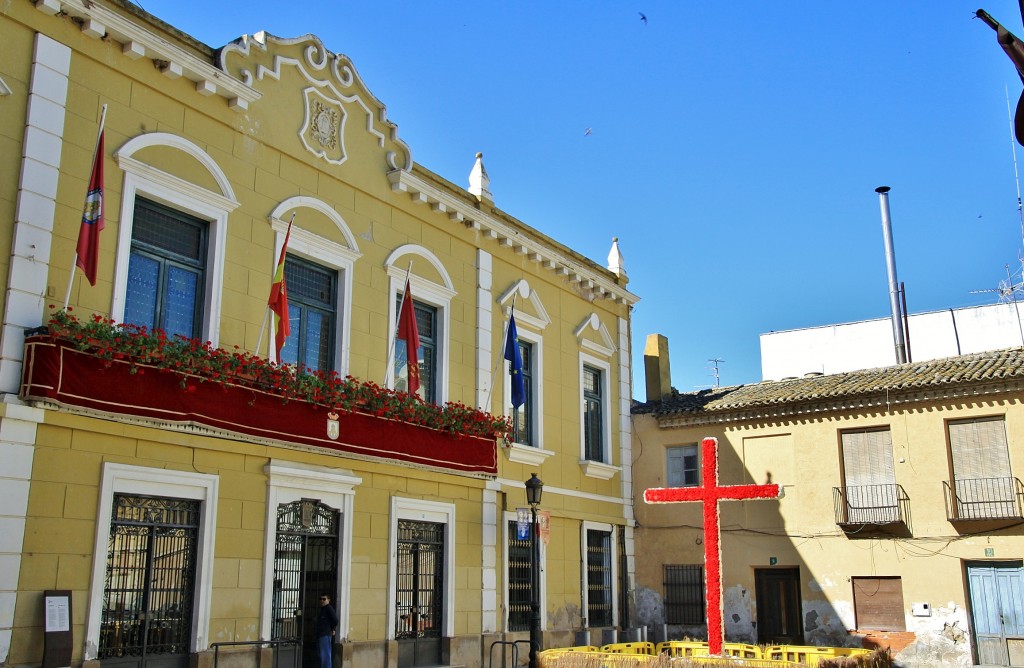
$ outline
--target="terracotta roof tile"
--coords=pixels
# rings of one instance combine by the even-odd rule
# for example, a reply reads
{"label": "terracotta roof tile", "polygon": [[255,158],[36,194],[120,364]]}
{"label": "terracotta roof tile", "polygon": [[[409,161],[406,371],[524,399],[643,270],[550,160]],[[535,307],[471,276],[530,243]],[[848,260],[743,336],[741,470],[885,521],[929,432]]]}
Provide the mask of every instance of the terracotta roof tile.
{"label": "terracotta roof tile", "polygon": [[874,396],[879,394],[951,389],[972,384],[984,384],[1016,379],[1024,380],[1024,349],[1013,348],[920,362],[828,375],[811,375],[799,378],[701,390],[688,393],[675,392],[665,400],[634,404],[632,413],[660,416],[710,414],[719,412],[740,411],[812,402],[849,400]]}

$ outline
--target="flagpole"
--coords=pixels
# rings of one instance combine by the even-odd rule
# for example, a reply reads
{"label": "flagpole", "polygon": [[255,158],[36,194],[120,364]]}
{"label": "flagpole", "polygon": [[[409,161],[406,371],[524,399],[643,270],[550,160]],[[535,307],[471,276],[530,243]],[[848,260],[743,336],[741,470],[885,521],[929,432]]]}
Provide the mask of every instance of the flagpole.
{"label": "flagpole", "polygon": [[[394,368],[396,348],[396,344],[398,333],[398,323],[400,322],[402,307],[409,291],[404,291],[402,301],[399,305],[396,315],[394,335],[390,342],[389,351],[387,359],[387,366],[385,371],[384,386],[388,386],[389,380],[394,381]],[[410,285],[411,271],[414,262],[410,259],[405,282],[403,288]]]}
{"label": "flagpole", "polygon": [[[70,298],[70,293],[72,288],[78,261],[77,244],[76,250],[73,256],[69,278],[63,308],[63,310],[67,310]],[[106,103],[102,106],[100,123],[95,142],[92,162],[95,163],[97,153],[104,128],[108,105]],[[87,190],[86,197],[88,198],[89,184],[87,184]],[[101,155],[100,159],[103,159]]]}
{"label": "flagpole", "polygon": [[[261,347],[264,330],[268,328],[268,321],[271,312],[271,308],[268,301],[260,328],[257,345],[255,351],[257,356]],[[282,252],[287,252],[287,245],[290,235],[290,230],[297,212],[293,211],[287,227],[285,239],[284,243],[282,247]],[[273,344],[273,337],[268,342],[268,352],[267,357],[270,358],[270,348]],[[274,266],[276,275],[276,269],[280,262],[280,258]],[[280,362],[280,360],[275,361]]]}

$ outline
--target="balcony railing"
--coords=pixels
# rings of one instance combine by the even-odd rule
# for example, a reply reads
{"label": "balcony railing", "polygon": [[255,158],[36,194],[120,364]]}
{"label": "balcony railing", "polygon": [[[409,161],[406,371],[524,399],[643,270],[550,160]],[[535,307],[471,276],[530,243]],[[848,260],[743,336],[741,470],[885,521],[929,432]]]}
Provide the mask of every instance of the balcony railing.
{"label": "balcony railing", "polygon": [[949,482],[943,481],[946,504],[947,518],[951,521],[965,521],[1015,519],[1023,519],[1022,504],[1024,497],[1024,485],[1019,479],[1012,477],[999,477],[997,478],[958,478]]}
{"label": "balcony railing", "polygon": [[909,516],[909,498],[900,484],[883,484],[839,487],[833,488],[836,523],[841,526],[850,525],[882,525],[907,524]]}

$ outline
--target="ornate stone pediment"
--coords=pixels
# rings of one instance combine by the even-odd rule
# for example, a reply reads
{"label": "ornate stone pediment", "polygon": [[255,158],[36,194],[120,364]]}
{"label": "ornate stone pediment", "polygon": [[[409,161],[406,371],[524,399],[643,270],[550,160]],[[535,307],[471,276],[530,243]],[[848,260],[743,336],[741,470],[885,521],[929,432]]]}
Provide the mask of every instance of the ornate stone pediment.
{"label": "ornate stone pediment", "polygon": [[[242,37],[222,49],[219,56],[221,69],[262,93],[261,103],[251,107],[247,115],[250,126],[241,128],[267,141],[278,142],[298,141],[302,149],[331,164],[340,165],[355,154],[372,160],[371,152],[379,152],[387,171],[412,169],[412,157],[408,146],[397,137],[397,125],[387,119],[385,107],[366,87],[346,56],[330,52],[317,37],[310,35],[297,38],[279,38],[264,32]],[[259,117],[264,113],[273,115],[273,124]],[[290,126],[295,134],[290,139],[285,135]]]}

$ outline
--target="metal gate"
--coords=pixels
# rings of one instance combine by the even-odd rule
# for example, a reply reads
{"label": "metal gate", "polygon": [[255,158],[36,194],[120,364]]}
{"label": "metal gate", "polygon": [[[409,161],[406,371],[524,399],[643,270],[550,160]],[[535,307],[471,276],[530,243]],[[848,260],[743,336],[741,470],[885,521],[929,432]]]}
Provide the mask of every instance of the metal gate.
{"label": "metal gate", "polygon": [[200,510],[200,501],[192,500],[115,494],[108,543],[100,636],[97,656],[103,664],[161,668],[185,668],[189,665]]}
{"label": "metal gate", "polygon": [[978,664],[1002,666],[1024,666],[1024,569],[1021,562],[984,562],[966,564],[970,593],[972,627],[976,647]]}
{"label": "metal gate", "polygon": [[294,647],[281,646],[281,661],[286,664],[296,660],[289,653],[300,650],[303,668],[319,668],[319,654],[315,626],[320,607],[319,596],[325,593],[331,596],[331,603],[337,610],[338,512],[316,500],[302,499],[291,503],[279,505],[277,516],[277,534],[275,546],[271,638],[275,640],[295,639],[302,641]]}
{"label": "metal gate", "polygon": [[441,657],[441,642],[444,614],[444,578],[445,524],[399,520],[397,541],[395,637],[398,642],[398,667],[439,665]]}

